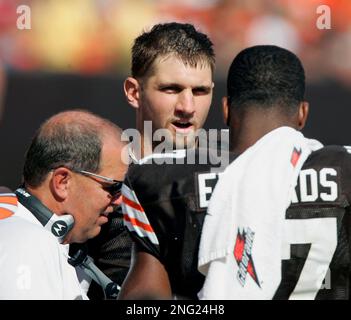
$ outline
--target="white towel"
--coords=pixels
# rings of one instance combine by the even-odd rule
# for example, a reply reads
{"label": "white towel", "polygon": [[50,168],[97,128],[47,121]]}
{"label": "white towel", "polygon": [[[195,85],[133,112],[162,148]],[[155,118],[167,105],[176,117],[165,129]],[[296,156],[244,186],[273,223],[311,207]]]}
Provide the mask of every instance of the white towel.
{"label": "white towel", "polygon": [[231,163],[220,177],[209,204],[208,213],[205,218],[201,239],[199,254],[199,269],[206,277],[205,283],[199,294],[199,299],[272,299],[281,279],[281,254],[283,222],[286,210],[290,204],[293,190],[296,186],[299,173],[304,162],[311,152],[323,147],[318,141],[307,139],[299,132],[289,127],[281,127],[268,133]]}

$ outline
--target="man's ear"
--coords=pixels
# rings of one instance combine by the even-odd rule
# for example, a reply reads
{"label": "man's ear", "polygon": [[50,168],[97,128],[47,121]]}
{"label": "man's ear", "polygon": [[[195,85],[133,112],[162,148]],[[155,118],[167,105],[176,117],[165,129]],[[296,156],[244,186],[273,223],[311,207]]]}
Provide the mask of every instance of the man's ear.
{"label": "man's ear", "polygon": [[70,181],[71,183],[72,174],[70,170],[66,168],[62,167],[53,170],[52,175],[50,186],[53,194],[57,200],[61,201],[66,199],[68,195],[69,187]]}
{"label": "man's ear", "polygon": [[140,90],[140,84],[138,80],[132,77],[128,77],[124,82],[124,92],[127,100],[130,105],[135,108],[139,108]]}
{"label": "man's ear", "polygon": [[305,101],[304,101],[300,103],[298,113],[298,129],[301,130],[304,128],[308,116],[309,110],[309,103]]}
{"label": "man's ear", "polygon": [[224,123],[228,126],[230,126],[230,110],[228,104],[228,97],[226,96],[222,98],[222,108]]}

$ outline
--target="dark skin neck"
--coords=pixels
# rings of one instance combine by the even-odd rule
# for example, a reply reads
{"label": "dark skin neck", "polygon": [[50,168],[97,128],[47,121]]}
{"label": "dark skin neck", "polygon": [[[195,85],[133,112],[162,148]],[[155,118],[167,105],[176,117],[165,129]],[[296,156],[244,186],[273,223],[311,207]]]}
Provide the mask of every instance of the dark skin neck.
{"label": "dark skin neck", "polygon": [[298,119],[297,114],[288,117],[286,116],[282,116],[278,111],[273,109],[269,110],[250,110],[250,109],[243,112],[237,112],[231,116],[231,120],[230,141],[231,141],[230,148],[232,152],[239,154],[243,152],[258,141],[258,140],[271,131],[282,126],[287,126],[299,130]]}

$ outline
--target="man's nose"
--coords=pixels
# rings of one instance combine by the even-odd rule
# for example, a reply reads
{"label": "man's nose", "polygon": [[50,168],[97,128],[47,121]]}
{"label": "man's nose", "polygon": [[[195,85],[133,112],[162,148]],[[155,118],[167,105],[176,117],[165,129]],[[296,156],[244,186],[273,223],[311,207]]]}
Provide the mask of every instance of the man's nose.
{"label": "man's nose", "polygon": [[117,194],[119,195],[114,196],[111,201],[111,204],[117,206],[122,204],[122,194]]}
{"label": "man's nose", "polygon": [[176,112],[177,112],[190,115],[194,113],[195,109],[195,105],[194,98],[193,94],[191,90],[185,90],[179,94],[179,97],[176,106]]}

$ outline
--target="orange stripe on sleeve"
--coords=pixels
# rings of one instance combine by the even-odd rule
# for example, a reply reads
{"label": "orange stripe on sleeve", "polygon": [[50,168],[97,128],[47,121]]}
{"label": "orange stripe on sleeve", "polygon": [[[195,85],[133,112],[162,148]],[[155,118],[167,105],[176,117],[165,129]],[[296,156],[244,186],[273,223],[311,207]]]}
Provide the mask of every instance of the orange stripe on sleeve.
{"label": "orange stripe on sleeve", "polygon": [[144,212],[144,210],[141,205],[127,198],[126,196],[122,195],[122,201],[127,205],[139,211]]}
{"label": "orange stripe on sleeve", "polygon": [[154,231],[151,226],[152,225],[146,224],[134,218],[130,218],[127,214],[123,214],[124,218],[124,220],[129,222],[134,225],[140,227],[146,231],[154,233]]}
{"label": "orange stripe on sleeve", "polygon": [[5,208],[4,208],[0,208],[0,220],[7,218],[13,215],[15,213],[10,210]]}
{"label": "orange stripe on sleeve", "polygon": [[13,205],[17,205],[17,197],[13,196],[1,196],[0,194],[0,203],[10,204]]}

